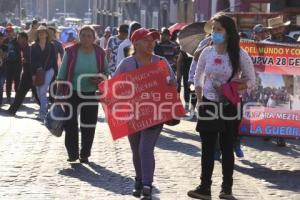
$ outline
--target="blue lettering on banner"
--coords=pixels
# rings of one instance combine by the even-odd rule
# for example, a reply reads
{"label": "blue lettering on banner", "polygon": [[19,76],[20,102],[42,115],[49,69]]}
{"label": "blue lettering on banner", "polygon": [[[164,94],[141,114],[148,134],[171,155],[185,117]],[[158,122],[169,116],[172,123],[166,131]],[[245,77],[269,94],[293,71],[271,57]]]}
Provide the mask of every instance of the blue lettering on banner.
{"label": "blue lettering on banner", "polygon": [[271,135],[286,136],[300,136],[300,133],[299,128],[295,127],[283,126],[266,126],[265,131],[267,135]]}
{"label": "blue lettering on banner", "polygon": [[248,133],[249,132],[247,127],[244,123],[240,128],[240,132],[243,133]]}
{"label": "blue lettering on banner", "polygon": [[262,134],[263,132],[262,126],[258,125],[256,127],[250,126],[250,134]]}

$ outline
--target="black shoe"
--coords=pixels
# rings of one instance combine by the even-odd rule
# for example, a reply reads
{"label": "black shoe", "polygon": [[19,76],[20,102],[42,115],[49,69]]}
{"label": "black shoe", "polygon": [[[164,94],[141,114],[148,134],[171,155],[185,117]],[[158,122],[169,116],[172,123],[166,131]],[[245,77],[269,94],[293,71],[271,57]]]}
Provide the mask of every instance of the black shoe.
{"label": "black shoe", "polygon": [[1,113],[3,116],[12,117],[16,115],[14,114],[8,110],[2,110]]}
{"label": "black shoe", "polygon": [[67,161],[70,162],[74,162],[79,158],[68,158]]}
{"label": "black shoe", "polygon": [[205,187],[200,185],[201,186],[199,186],[194,190],[189,191],[187,194],[189,197],[198,199],[207,200],[211,200],[211,192],[210,188]]}
{"label": "black shoe", "polygon": [[16,114],[16,113],[9,109],[6,111],[5,112],[6,114],[10,116],[15,116]]}
{"label": "black shoe", "polygon": [[222,188],[221,193],[220,191],[219,198],[222,199],[233,199],[232,190],[233,189]]}
{"label": "black shoe", "polygon": [[80,158],[79,161],[80,159],[80,163],[89,163],[89,162],[88,158]]}
{"label": "black shoe", "polygon": [[10,106],[11,102],[11,97],[7,97],[6,102],[6,104],[9,104]]}
{"label": "black shoe", "polygon": [[134,197],[138,197],[138,199],[141,195],[143,187],[142,182],[138,180],[135,180],[134,188],[132,194]]}
{"label": "black shoe", "polygon": [[281,147],[285,147],[286,145],[285,139],[283,138],[277,138],[277,146]]}
{"label": "black shoe", "polygon": [[141,200],[152,200],[152,186],[143,186],[141,197]]}

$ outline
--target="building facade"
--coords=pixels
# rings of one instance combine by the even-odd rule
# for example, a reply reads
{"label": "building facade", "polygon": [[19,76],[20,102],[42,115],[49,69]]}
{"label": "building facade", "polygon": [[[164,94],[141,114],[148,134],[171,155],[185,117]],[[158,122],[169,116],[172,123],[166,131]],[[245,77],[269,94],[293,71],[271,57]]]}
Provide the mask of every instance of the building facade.
{"label": "building facade", "polygon": [[178,20],[177,22],[183,22],[190,23],[195,21],[196,16],[194,11],[195,7],[194,8],[195,1],[193,0],[177,0],[177,4]]}
{"label": "building facade", "polygon": [[54,17],[55,13],[55,1],[47,0],[36,0],[36,16],[37,16],[42,19],[45,19],[50,20]]}
{"label": "building facade", "polygon": [[274,12],[279,13],[283,15],[288,19],[292,20],[293,23],[300,25],[300,1],[298,0],[239,0],[194,0],[195,21],[207,20],[216,13],[220,11],[231,12],[251,12],[255,13],[256,12],[267,13]]}
{"label": "building facade", "polygon": [[93,0],[93,6],[97,8],[93,10],[93,18],[95,23],[105,26],[117,26],[123,23],[127,23],[128,24],[133,21],[137,21],[141,23],[142,26],[149,28],[155,28],[157,29],[164,26],[168,26],[178,21],[177,16],[178,9],[177,4],[179,0],[116,0]]}
{"label": "building facade", "polygon": [[[43,19],[48,19],[50,20],[57,16],[58,13],[73,13],[75,17],[82,18],[82,19],[86,18],[88,14],[94,8],[92,3],[96,0],[21,0],[20,3],[20,7],[24,9],[25,9],[27,15],[31,16],[32,17]],[[110,1],[113,2],[112,0]]]}

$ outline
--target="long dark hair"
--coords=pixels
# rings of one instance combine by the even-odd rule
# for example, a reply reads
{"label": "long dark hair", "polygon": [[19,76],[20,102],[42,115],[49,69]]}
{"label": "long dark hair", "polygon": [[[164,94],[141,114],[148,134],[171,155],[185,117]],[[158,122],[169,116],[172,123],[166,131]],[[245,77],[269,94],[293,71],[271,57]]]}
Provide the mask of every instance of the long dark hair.
{"label": "long dark hair", "polygon": [[224,14],[219,14],[212,18],[212,20],[219,22],[222,26],[223,27],[225,28],[227,36],[227,50],[232,66],[233,70],[233,74],[237,74],[240,69],[240,39],[235,22],[234,21],[232,18]]}

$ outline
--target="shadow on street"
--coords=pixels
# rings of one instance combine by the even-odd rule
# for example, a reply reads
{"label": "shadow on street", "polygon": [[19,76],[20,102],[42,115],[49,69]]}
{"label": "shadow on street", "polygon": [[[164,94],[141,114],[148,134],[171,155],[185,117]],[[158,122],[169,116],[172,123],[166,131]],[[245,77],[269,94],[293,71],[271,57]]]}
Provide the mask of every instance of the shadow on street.
{"label": "shadow on street", "polygon": [[[59,173],[61,175],[67,176],[79,179],[81,181],[86,182],[93,186],[107,190],[117,194],[126,195],[131,195],[132,188],[134,184],[134,180],[131,178],[123,176],[119,174],[113,172],[93,162],[91,162],[87,165],[85,165],[78,163],[73,163],[71,164],[71,168],[60,170]],[[125,184],[124,187],[120,185],[124,184]]]}
{"label": "shadow on street", "polygon": [[269,183],[273,184],[271,185],[266,186],[273,189],[282,190],[286,190],[296,192],[300,192],[300,170],[296,170],[292,171],[288,170],[276,170],[265,167],[255,162],[253,162],[246,160],[239,161],[246,165],[250,167],[244,167],[236,165],[235,170],[239,172],[253,177],[257,179],[262,179]]}
{"label": "shadow on street", "polygon": [[[194,135],[190,133],[183,132],[179,132],[164,128],[161,135],[160,136],[156,145],[158,148],[166,150],[179,152],[187,155],[200,157],[201,155],[200,142],[200,138],[198,135]],[[198,140],[199,142],[199,146],[197,146],[181,142],[175,138],[189,139],[192,140]],[[175,137],[172,137],[166,136],[164,133],[168,133]]]}
{"label": "shadow on street", "polygon": [[255,137],[257,138],[249,137],[242,137],[242,144],[243,146],[247,146],[261,151],[265,151],[276,152],[281,154],[285,156],[289,156],[295,158],[299,158],[300,156],[300,140],[292,140],[290,139],[286,140],[287,146],[285,147],[278,147],[276,144],[276,138],[271,139],[271,141],[263,141],[263,137]]}

